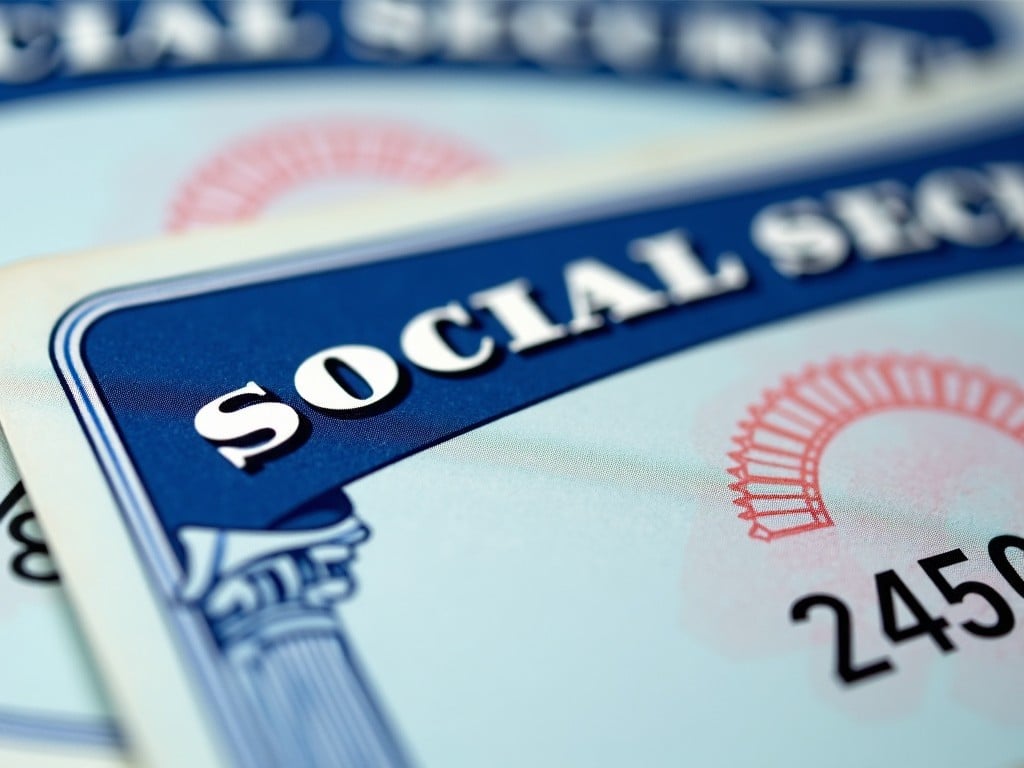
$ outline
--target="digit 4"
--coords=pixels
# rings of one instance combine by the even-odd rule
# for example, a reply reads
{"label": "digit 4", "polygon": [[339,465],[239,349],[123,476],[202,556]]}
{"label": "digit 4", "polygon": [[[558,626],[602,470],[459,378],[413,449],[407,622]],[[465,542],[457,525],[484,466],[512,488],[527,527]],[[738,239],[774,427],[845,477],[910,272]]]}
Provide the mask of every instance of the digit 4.
{"label": "digit 4", "polygon": [[[875,574],[882,629],[893,643],[900,643],[922,635],[929,635],[939,648],[945,653],[955,650],[955,646],[945,633],[949,622],[944,618],[931,616],[902,579],[893,569]],[[900,628],[897,616],[896,605],[897,598],[902,602],[917,622]]]}

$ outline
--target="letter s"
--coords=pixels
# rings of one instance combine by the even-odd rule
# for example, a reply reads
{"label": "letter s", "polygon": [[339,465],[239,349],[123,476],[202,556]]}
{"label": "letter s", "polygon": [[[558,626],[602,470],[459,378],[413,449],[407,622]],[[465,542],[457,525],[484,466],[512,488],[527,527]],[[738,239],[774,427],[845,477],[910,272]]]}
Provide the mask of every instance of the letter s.
{"label": "letter s", "polygon": [[264,400],[269,394],[255,382],[249,382],[246,386],[217,398],[200,409],[194,420],[195,429],[203,437],[212,442],[235,442],[253,438],[260,433],[270,431],[271,437],[254,445],[218,447],[218,452],[233,465],[240,469],[248,469],[250,462],[257,466],[260,458],[281,447],[298,433],[301,425],[299,414],[291,407],[283,403]]}
{"label": "letter s", "polygon": [[822,213],[821,207],[814,199],[803,198],[792,202],[772,205],[759,212],[752,222],[751,233],[754,244],[763,252],[768,255],[777,271],[788,277],[828,272],[843,264],[849,252],[849,243],[842,229]]}

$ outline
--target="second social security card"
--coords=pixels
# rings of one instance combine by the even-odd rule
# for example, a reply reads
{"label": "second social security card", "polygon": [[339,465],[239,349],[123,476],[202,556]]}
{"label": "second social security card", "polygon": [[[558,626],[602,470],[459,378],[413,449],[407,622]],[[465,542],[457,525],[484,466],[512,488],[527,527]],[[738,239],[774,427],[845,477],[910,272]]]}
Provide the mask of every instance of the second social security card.
{"label": "second social security card", "polygon": [[[1019,158],[1019,76],[995,73],[986,86],[890,115],[845,110],[738,145],[708,143],[696,162],[663,149],[615,162],[379,206],[341,223],[331,214],[9,271],[6,304],[24,323],[24,334],[5,340],[3,419],[110,681],[147,760],[155,764],[472,764],[711,760],[791,762],[795,753],[808,759],[924,762],[968,749],[972,760],[993,764],[1016,756],[1013,658],[1022,540],[1012,505],[1024,362],[1015,353],[1024,175]],[[175,273],[214,265],[225,270],[180,278]]]}

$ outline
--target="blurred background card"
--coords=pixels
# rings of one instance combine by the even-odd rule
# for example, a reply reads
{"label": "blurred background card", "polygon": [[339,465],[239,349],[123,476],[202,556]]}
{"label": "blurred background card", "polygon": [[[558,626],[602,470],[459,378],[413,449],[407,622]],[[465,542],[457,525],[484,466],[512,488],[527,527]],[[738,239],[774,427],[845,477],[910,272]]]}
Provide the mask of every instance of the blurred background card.
{"label": "blurred background card", "polygon": [[739,124],[769,111],[834,90],[897,92],[956,68],[1016,51],[1024,10],[1014,2],[875,3],[516,2],[357,0],[350,2],[69,2],[0,5],[0,140],[7,148],[0,204],[20,214],[5,226],[3,259],[70,250],[298,208],[307,205],[577,154],[619,148],[656,137],[680,138]]}

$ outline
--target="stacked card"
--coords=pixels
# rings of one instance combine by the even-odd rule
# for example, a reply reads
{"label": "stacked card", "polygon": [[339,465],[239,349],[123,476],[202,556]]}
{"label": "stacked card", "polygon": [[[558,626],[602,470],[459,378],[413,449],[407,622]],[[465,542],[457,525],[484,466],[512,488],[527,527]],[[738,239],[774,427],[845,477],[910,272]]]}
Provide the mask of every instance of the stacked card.
{"label": "stacked card", "polygon": [[1017,58],[1024,7],[1014,3],[705,3],[531,0],[11,4],[0,6],[0,133],[5,138],[5,266],[0,273],[0,421],[11,451],[0,445],[0,766],[152,766],[1009,765],[1024,761],[1019,617],[1024,618],[1024,353],[1024,67]]}

